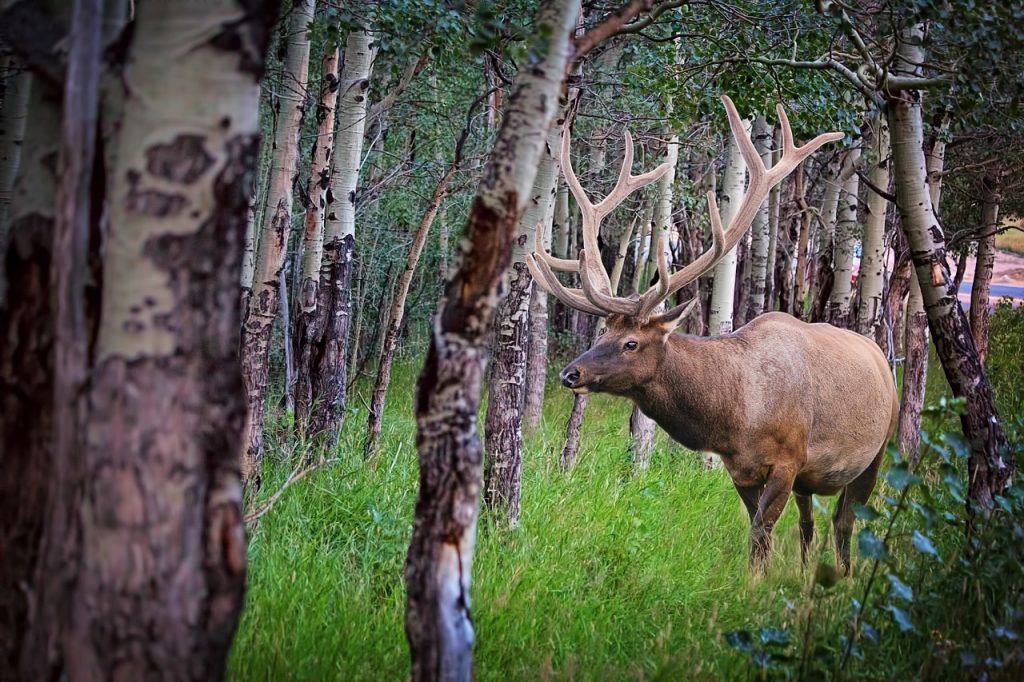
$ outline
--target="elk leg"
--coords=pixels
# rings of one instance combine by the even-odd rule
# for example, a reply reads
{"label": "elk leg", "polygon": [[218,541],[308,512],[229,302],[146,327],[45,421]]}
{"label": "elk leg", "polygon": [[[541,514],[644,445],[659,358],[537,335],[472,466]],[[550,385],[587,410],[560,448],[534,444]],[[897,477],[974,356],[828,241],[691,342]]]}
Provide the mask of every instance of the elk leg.
{"label": "elk leg", "polygon": [[844,575],[849,575],[851,570],[850,549],[850,543],[854,522],[853,503],[864,504],[868,499],[875,486],[878,472],[885,451],[884,447],[864,472],[847,485],[840,497],[833,518],[836,547],[839,561]]}
{"label": "elk leg", "polygon": [[801,543],[801,560],[802,566],[806,566],[810,547],[812,543],[814,535],[814,523],[812,501],[812,496],[793,493],[798,507],[800,519],[799,524]]}
{"label": "elk leg", "polygon": [[774,526],[780,517],[788,501],[796,475],[784,469],[773,469],[760,497],[758,508],[752,523],[750,542],[751,546],[750,562],[752,567],[762,572],[766,569],[772,543],[771,536]]}
{"label": "elk leg", "polygon": [[742,487],[734,483],[737,491],[748,513],[749,519],[752,525],[757,512],[760,497],[763,486],[756,486]]}

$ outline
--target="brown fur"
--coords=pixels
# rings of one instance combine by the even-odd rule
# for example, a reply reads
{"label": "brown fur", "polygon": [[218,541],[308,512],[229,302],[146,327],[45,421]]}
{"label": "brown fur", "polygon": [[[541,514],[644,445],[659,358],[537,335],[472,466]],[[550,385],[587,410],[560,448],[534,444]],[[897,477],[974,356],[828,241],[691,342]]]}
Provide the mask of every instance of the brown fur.
{"label": "brown fur", "polygon": [[[604,392],[629,398],[676,440],[691,449],[719,454],[751,516],[751,563],[762,568],[771,546],[771,533],[792,491],[796,495],[801,518],[802,554],[805,558],[813,533],[810,496],[841,494],[834,519],[837,548],[843,568],[849,571],[849,544],[853,523],[852,502],[865,503],[873,488],[885,447],[896,426],[899,407],[894,382],[883,354],[869,338],[826,324],[809,324],[783,313],[764,313],[733,334],[710,339],[672,333],[687,311],[678,309],[645,320],[617,315],[608,316],[607,331],[596,344],[562,371],[563,383],[578,391]],[[623,349],[628,340],[639,344],[635,350]]]}

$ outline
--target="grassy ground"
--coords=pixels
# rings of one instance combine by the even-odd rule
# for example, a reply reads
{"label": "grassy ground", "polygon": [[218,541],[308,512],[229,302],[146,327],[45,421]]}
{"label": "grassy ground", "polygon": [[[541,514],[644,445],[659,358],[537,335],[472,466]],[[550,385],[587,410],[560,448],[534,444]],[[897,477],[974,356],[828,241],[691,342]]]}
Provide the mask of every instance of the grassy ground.
{"label": "grassy ground", "polygon": [[[628,459],[628,403],[602,395],[591,399],[578,469],[564,476],[556,466],[571,395],[554,388],[548,394],[543,428],[528,437],[525,450],[522,523],[513,532],[497,527],[485,511],[473,574],[477,672],[480,680],[741,678],[749,675],[749,662],[726,643],[723,633],[787,621],[810,592],[810,579],[800,573],[795,506],[790,504],[775,535],[777,554],[768,577],[754,582],[747,571],[747,517],[724,471],[702,472],[698,458],[661,437],[650,472],[635,474]],[[342,460],[290,489],[252,531],[248,601],[230,665],[234,680],[401,680],[408,675],[408,654],[403,628],[404,596],[402,574],[417,486],[411,394],[418,362],[399,365],[384,422],[384,452],[375,466],[363,466],[360,453],[366,413],[360,406],[351,411],[336,455]],[[300,451],[286,439],[283,427],[271,426],[264,496],[277,488]],[[818,557],[831,561],[828,514],[835,498],[822,500],[818,512]],[[834,590],[833,609],[846,609],[861,577]],[[932,371],[931,400],[945,387],[939,371]],[[353,405],[364,404],[358,392]]]}
{"label": "grassy ground", "polygon": [[[1001,233],[996,236],[996,247],[1001,250],[1008,251],[1024,256],[1024,231],[1018,229],[1016,230],[1011,230]],[[1010,223],[1024,228],[1024,219],[1015,217],[1006,221]]]}

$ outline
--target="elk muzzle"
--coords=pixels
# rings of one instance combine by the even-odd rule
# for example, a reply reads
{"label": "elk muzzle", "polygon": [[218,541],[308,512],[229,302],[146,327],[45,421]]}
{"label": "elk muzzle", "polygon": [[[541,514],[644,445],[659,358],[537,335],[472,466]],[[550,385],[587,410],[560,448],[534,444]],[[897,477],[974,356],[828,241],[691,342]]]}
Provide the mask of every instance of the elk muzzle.
{"label": "elk muzzle", "polygon": [[584,377],[579,367],[574,363],[567,366],[560,374],[560,378],[563,385],[577,393],[583,393],[588,392],[584,386]]}

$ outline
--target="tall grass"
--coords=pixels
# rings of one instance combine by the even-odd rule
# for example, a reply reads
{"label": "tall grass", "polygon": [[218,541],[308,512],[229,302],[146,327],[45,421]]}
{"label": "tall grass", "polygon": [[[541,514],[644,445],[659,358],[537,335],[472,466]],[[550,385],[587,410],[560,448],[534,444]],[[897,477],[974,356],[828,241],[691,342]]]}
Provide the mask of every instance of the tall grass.
{"label": "tall grass", "polygon": [[[757,627],[765,613],[772,618],[802,591],[795,509],[789,508],[776,532],[777,557],[768,578],[753,582],[747,570],[747,517],[726,473],[701,471],[698,457],[661,438],[649,472],[635,473],[628,459],[628,405],[622,400],[596,395],[590,401],[578,468],[566,476],[557,465],[569,405],[568,394],[554,389],[549,393],[542,428],[527,438],[524,461],[523,510],[520,526],[510,532],[484,513],[474,567],[473,610],[477,635],[477,669],[480,680],[621,679],[687,672],[714,679],[741,664],[718,633],[729,629]],[[416,364],[399,366],[388,405],[381,458],[371,466],[362,464],[360,441],[366,412],[357,408],[348,415],[341,443],[334,454],[342,460],[291,489],[251,532],[249,596],[230,667],[235,680],[403,679],[408,673],[408,652],[403,629],[404,597],[402,575],[418,481],[411,402]],[[289,451],[280,424],[273,425],[265,490],[274,490],[300,452]],[[827,518],[819,513],[820,536],[829,533]]]}
{"label": "tall grass", "polygon": [[[814,585],[814,567],[833,563],[828,509],[836,499],[815,498],[818,535],[811,571],[801,572],[795,506],[790,504],[775,532],[776,550],[768,576],[754,580],[747,569],[747,517],[726,473],[700,469],[699,457],[669,442],[661,431],[650,471],[636,473],[628,460],[628,402],[603,395],[590,398],[578,468],[563,475],[557,464],[571,398],[564,390],[550,388],[541,428],[527,437],[524,455],[523,508],[520,526],[510,531],[484,510],[473,572],[476,670],[480,680],[740,679],[764,672],[729,632],[761,633],[770,648],[781,626],[792,647],[806,641],[807,656],[824,655],[816,642],[829,641],[833,657],[849,627],[852,599],[864,593],[868,562],[855,560],[854,578],[826,591]],[[408,676],[408,651],[403,628],[404,600],[403,569],[417,487],[412,396],[418,360],[397,365],[385,417],[380,458],[368,466],[361,459],[367,385],[356,388],[339,446],[332,453],[311,453],[339,458],[286,492],[274,508],[251,529],[249,592],[230,667],[232,680],[401,680]],[[897,635],[876,645],[874,652],[852,660],[846,674],[852,678],[914,675],[932,655],[930,647]],[[307,451],[271,416],[263,497],[273,492]],[[928,403],[933,403],[949,390],[933,352],[929,368]],[[1021,366],[1015,349],[1003,405],[1019,404]],[[952,528],[935,540],[950,557],[963,535]],[[898,496],[881,481],[873,502]],[[939,427],[956,428],[956,420],[947,415]],[[886,657],[879,667],[871,656]]]}

